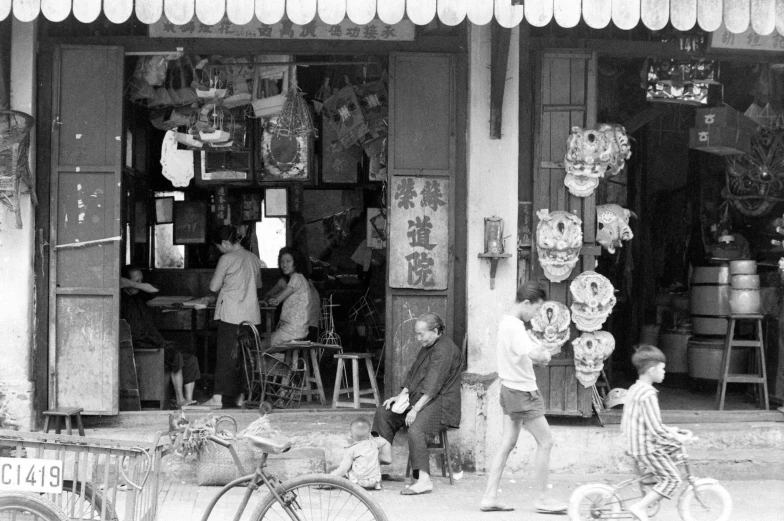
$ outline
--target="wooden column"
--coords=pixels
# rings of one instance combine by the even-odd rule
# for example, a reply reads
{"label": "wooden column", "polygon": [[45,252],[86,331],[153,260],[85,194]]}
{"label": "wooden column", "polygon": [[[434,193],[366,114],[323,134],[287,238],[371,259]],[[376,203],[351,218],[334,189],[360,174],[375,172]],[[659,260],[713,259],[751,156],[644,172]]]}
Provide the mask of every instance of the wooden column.
{"label": "wooden column", "polygon": [[503,101],[507,76],[507,70],[510,40],[511,36],[511,29],[501,27],[494,18],[491,27],[491,85],[490,102],[491,106],[490,115],[490,137],[496,139],[501,139],[502,122]]}

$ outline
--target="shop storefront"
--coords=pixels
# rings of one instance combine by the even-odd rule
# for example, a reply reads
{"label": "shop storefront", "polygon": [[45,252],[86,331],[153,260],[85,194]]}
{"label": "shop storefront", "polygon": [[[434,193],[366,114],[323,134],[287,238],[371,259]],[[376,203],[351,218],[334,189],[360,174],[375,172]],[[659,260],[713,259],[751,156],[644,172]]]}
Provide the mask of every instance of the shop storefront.
{"label": "shop storefront", "polygon": [[[36,263],[24,276],[35,288],[36,321],[29,321],[30,382],[37,411],[68,400],[96,380],[105,388],[85,410],[115,415],[120,409],[118,357],[119,269],[126,263],[143,264],[146,277],[172,295],[201,296],[215,262],[206,230],[216,223],[254,222],[261,249],[275,242],[262,239],[263,227],[285,217],[285,244],[303,247],[322,273],[322,296],[332,295],[346,324],[354,324],[349,312],[366,296],[375,308],[375,332],[387,393],[398,387],[415,347],[411,320],[425,310],[443,314],[454,341],[465,346],[468,381],[464,386],[465,438],[489,448],[493,437],[482,425],[497,421],[493,399],[496,323],[520,281],[531,279],[544,283],[552,300],[571,308],[575,298],[570,285],[583,272],[596,271],[608,280],[615,305],[599,328],[566,326],[568,341],[601,329],[615,336],[615,353],[586,371],[569,341],[538,377],[551,415],[591,417],[597,393],[628,384],[628,357],[644,326],[660,325],[658,341],[683,329],[683,295],[669,296],[675,282],[688,286],[692,261],[658,254],[669,244],[688,244],[692,233],[667,205],[696,219],[697,207],[683,210],[703,171],[719,171],[726,159],[688,149],[695,105],[648,100],[640,79],[657,60],[710,61],[725,92],[723,100],[744,113],[750,98],[730,91],[745,78],[761,76],[750,64],[774,63],[784,24],[784,15],[776,2],[678,1],[669,3],[557,2],[332,2],[254,2],[144,1],[100,4],[78,0],[67,2],[0,3],[0,18],[12,12],[18,26],[37,18],[37,33],[18,31],[10,45],[20,53],[24,43],[38,44],[36,90],[28,88],[37,121],[36,156],[39,207],[24,214],[28,234],[22,243]],[[262,144],[276,130],[252,109],[267,71],[282,96],[281,75],[296,81],[314,115],[317,134],[291,143],[296,160],[278,157]],[[632,155],[613,152],[617,170],[590,189],[565,182],[568,143],[589,139],[572,128],[591,129],[603,123],[625,126]],[[165,125],[194,130],[194,120],[209,126],[198,131],[229,133],[230,153],[200,138],[200,151],[193,151],[193,179],[173,181],[159,167]],[[568,273],[555,276],[542,268],[538,228],[558,211],[567,211],[581,221]],[[202,100],[194,112],[172,109],[184,76],[192,75],[206,89],[245,84],[227,96],[249,94],[251,103],[224,110]],[[348,101],[330,108],[330,94],[354,95],[363,112],[363,85],[383,85],[381,127],[352,137]],[[179,64],[161,86],[162,105],[131,82],[154,56]],[[610,253],[603,247],[597,210],[612,204],[617,234],[631,230],[635,237]],[[204,227],[177,232],[178,222],[189,208],[203,218]],[[501,250],[490,248],[485,232],[502,218]],[[373,325],[345,330],[343,341],[366,342]],[[323,113],[338,117],[340,125],[323,127]],[[376,231],[373,218],[385,213],[388,225]],[[358,252],[359,238],[382,247]],[[85,345],[98,361],[84,369]],[[719,206],[724,199],[715,192],[705,203]],[[276,269],[270,268],[264,285],[276,283]],[[283,200],[286,208],[270,210],[270,202]],[[75,218],[85,232],[67,230]],[[73,248],[70,244],[110,240]],[[603,363],[609,386],[597,367]],[[772,206],[766,217],[782,213]],[[340,240],[347,223],[350,237]]]}

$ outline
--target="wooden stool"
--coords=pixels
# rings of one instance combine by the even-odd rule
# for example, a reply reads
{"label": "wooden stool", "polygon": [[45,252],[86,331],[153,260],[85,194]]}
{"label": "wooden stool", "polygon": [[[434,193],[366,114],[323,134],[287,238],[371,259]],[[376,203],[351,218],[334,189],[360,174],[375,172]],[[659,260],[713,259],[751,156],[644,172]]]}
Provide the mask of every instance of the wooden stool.
{"label": "wooden stool", "polygon": [[[338,361],[334,390],[332,408],[343,407],[347,407],[359,409],[362,403],[374,404],[376,407],[380,406],[380,397],[372,363],[373,354],[369,353],[341,353],[333,355]],[[359,381],[359,360],[364,358],[372,389],[360,390]],[[353,387],[341,388],[342,376],[344,372],[345,360],[351,360],[353,377]],[[339,400],[341,394],[348,394],[353,392],[353,402]],[[360,395],[373,393],[373,398],[362,398]]]}
{"label": "wooden stool", "polygon": [[[760,406],[766,410],[769,408],[766,370],[765,366],[764,343],[762,324],[764,317],[760,314],[739,315],[735,314],[728,316],[728,329],[722,359],[721,370],[718,381],[716,401],[718,410],[723,410],[726,392],[726,384],[734,382],[756,384],[760,385],[759,394]],[[733,347],[750,347],[754,350],[749,362],[749,374],[729,374],[729,369]],[[757,338],[753,340],[736,340],[734,337],[736,322],[741,320],[756,321]]]}
{"label": "wooden stool", "polygon": [[64,418],[66,430],[68,435],[72,435],[72,425],[71,418],[75,417],[78,430],[80,436],[85,436],[84,429],[80,413],[83,411],[83,408],[56,408],[56,409],[44,411],[43,414],[45,417],[44,430],[45,434],[49,432],[50,424],[50,418],[54,417],[55,421],[55,434],[61,434],[61,425],[60,418]]}
{"label": "wooden stool", "polygon": [[[446,477],[448,472],[450,484],[454,484],[452,469],[449,460],[449,446],[447,428],[439,432],[435,440],[427,445],[429,455],[437,454],[440,458],[440,464],[442,473],[442,477]],[[412,467],[411,456],[409,453],[406,472],[406,477],[410,476]]]}
{"label": "wooden stool", "polygon": [[311,349],[303,350],[297,349],[292,352],[292,367],[296,367],[298,359],[304,360],[305,375],[304,388],[301,395],[309,402],[313,401],[313,396],[316,395],[323,406],[327,403],[320,372],[318,356],[316,349]]}

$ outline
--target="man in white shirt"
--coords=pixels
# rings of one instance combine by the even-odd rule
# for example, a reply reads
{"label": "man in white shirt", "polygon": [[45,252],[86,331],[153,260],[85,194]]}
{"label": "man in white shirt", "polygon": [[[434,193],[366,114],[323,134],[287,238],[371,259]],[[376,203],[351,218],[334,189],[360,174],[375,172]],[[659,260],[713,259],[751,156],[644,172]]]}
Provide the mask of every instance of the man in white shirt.
{"label": "man in white shirt", "polygon": [[537,443],[537,451],[535,461],[535,480],[539,489],[539,496],[534,508],[540,512],[565,514],[568,506],[548,497],[548,480],[550,453],[553,443],[549,425],[544,415],[545,411],[544,401],[538,390],[533,365],[546,365],[551,359],[550,352],[535,342],[525,326],[539,311],[546,296],[545,291],[533,282],[527,282],[518,288],[515,302],[501,318],[497,339],[497,353],[498,375],[501,380],[500,401],[504,416],[502,442],[491,463],[486,490],[479,509],[484,512],[511,511],[513,507],[500,503],[497,496],[499,484],[509,455],[515,447],[523,424],[534,437]]}

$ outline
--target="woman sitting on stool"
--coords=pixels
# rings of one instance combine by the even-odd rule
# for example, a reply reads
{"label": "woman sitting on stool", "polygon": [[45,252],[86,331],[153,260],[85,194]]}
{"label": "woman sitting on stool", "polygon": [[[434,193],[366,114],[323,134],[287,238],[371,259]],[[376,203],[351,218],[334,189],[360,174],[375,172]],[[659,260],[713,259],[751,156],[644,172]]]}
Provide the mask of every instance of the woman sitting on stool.
{"label": "woman sitting on stool", "polygon": [[434,313],[426,313],[419,316],[415,324],[416,337],[421,348],[403,383],[401,392],[383,403],[375,412],[372,429],[373,434],[385,438],[391,445],[397,431],[405,425],[408,429],[409,456],[416,482],[401,491],[402,495],[415,495],[429,493],[433,488],[430,473],[427,441],[434,438],[443,430],[449,427],[459,428],[461,409],[460,376],[462,369],[462,355],[460,350],[450,338],[444,334],[445,327],[442,319]]}
{"label": "woman sitting on stool", "polygon": [[282,303],[281,315],[276,330],[272,333],[271,344],[275,346],[293,340],[302,340],[307,338],[309,334],[309,327],[318,327],[319,296],[312,284],[302,272],[304,261],[296,250],[285,246],[279,251],[278,264],[282,277],[278,282],[264,297],[264,302],[275,307]]}

